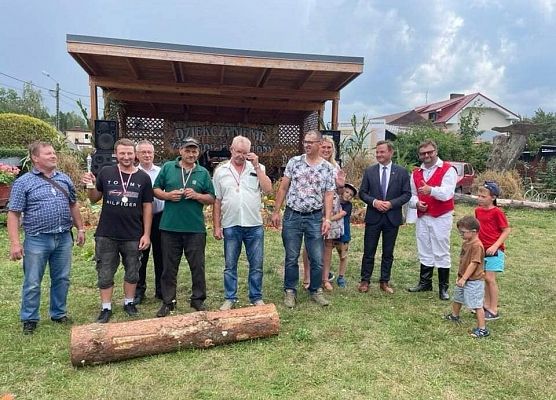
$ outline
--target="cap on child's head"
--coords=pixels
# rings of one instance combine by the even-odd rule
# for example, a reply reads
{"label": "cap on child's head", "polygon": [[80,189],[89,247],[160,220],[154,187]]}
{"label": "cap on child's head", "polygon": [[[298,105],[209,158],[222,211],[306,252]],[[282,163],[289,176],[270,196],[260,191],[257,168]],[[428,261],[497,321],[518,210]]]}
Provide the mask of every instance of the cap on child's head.
{"label": "cap on child's head", "polygon": [[489,190],[491,195],[494,196],[499,197],[501,192],[499,187],[496,182],[492,181],[485,181],[483,185],[483,187],[484,187]]}
{"label": "cap on child's head", "polygon": [[349,188],[353,193],[353,197],[355,197],[357,194],[358,193],[356,188],[352,185],[348,183],[345,183],[345,188]]}

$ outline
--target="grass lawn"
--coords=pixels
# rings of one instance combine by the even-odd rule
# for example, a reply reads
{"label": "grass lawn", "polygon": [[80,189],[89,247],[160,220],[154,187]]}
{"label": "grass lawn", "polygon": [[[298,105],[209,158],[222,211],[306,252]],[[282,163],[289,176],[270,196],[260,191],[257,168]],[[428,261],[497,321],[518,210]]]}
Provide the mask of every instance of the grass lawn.
{"label": "grass lawn", "polygon": [[[507,210],[513,230],[508,242],[506,273],[499,275],[501,319],[488,324],[492,336],[479,340],[471,338],[468,333],[475,323],[473,314],[464,312],[462,326],[454,326],[441,318],[450,308],[450,303],[438,300],[436,271],[433,292],[411,294],[404,289],[418,281],[418,268],[413,225],[401,227],[396,249],[392,283],[396,293],[392,296],[383,295],[375,281],[368,295],[357,292],[363,233],[362,227],[354,227],[348,272],[348,288],[330,293],[331,306],[322,308],[309,301],[307,294],[300,289],[297,308],[288,311],[282,304],[283,249],[279,232],[267,229],[265,264],[265,301],[277,304],[282,324],[280,335],[269,339],[250,341],[204,350],[189,350],[99,366],[74,369],[69,362],[69,327],[55,326],[48,318],[48,277],[43,282],[41,323],[33,336],[23,336],[18,316],[22,276],[21,264],[7,260],[8,244],[5,226],[0,229],[0,354],[0,396],[8,391],[20,399],[256,399],[282,398],[303,399],[556,399],[556,289],[554,246],[556,242],[556,212],[550,211]],[[92,323],[100,310],[90,231],[84,248],[75,248],[69,303],[70,314],[76,324]],[[215,311],[223,300],[222,276],[223,262],[222,243],[214,240],[209,232],[207,250],[208,307]],[[190,291],[190,274],[184,260],[178,279],[178,313],[192,312],[187,301]],[[160,304],[153,299],[153,283],[149,276],[148,301],[139,307],[143,317],[153,318]],[[118,271],[113,321],[126,321],[122,308],[122,274]],[[245,260],[241,257],[240,305],[247,306]],[[460,241],[454,226],[452,233],[453,265],[457,265]],[[472,214],[472,207],[458,206],[455,220],[465,214]],[[338,259],[335,254],[333,270],[337,270]],[[456,280],[452,271],[451,282]]]}

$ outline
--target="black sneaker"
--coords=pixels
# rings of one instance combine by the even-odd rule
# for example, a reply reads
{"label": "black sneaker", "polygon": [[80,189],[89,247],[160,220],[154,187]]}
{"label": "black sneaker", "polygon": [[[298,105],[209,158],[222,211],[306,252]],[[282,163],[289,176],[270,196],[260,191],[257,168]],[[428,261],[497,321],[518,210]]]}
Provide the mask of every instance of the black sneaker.
{"label": "black sneaker", "polygon": [[454,316],[451,312],[444,317],[445,320],[452,322],[456,324],[461,324],[461,320],[459,316]]}
{"label": "black sneaker", "polygon": [[489,330],[487,328],[481,329],[483,328],[475,327],[471,332],[471,336],[475,338],[481,338],[489,336],[490,334]]}
{"label": "black sneaker", "polygon": [[63,316],[59,318],[55,318],[51,317],[51,321],[52,321],[58,324],[66,324],[68,325],[72,323],[72,321],[69,317],[65,316]]}
{"label": "black sneaker", "polygon": [[33,334],[37,326],[37,322],[35,321],[23,321],[23,334],[25,335],[29,335]]}
{"label": "black sneaker", "polygon": [[142,293],[136,293],[133,303],[136,305],[137,305],[141,304],[144,298],[144,294]]}
{"label": "black sneaker", "polygon": [[498,320],[500,317],[499,313],[493,314],[490,310],[486,309],[484,309],[485,319],[487,321],[491,321]]}
{"label": "black sneaker", "polygon": [[162,317],[165,317],[169,315],[174,312],[175,308],[175,302],[173,302],[169,304],[163,303],[161,307],[155,316],[160,318]]}
{"label": "black sneaker", "polygon": [[102,309],[96,321],[98,323],[108,323],[112,315],[112,310],[108,309]]}
{"label": "black sneaker", "polygon": [[190,304],[191,307],[197,311],[207,311],[207,309],[203,302],[201,301],[192,301]]}
{"label": "black sneaker", "polygon": [[134,317],[138,315],[139,313],[138,309],[136,307],[135,303],[131,302],[123,306],[123,310],[131,317]]}

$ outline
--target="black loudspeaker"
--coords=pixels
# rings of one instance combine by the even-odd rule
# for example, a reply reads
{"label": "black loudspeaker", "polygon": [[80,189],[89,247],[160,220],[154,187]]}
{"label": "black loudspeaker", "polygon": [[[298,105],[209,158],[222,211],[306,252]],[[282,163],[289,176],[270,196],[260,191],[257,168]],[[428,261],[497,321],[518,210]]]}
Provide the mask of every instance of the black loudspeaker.
{"label": "black loudspeaker", "polygon": [[321,133],[323,137],[328,136],[332,138],[334,142],[336,150],[336,161],[340,163],[341,164],[340,146],[340,142],[341,132],[338,130],[322,130]]}
{"label": "black loudspeaker", "polygon": [[118,126],[117,121],[105,120],[95,120],[94,129],[95,127],[94,136],[95,148],[99,150],[108,150],[113,151],[115,142],[118,140]]}
{"label": "black loudspeaker", "polygon": [[105,166],[111,166],[116,164],[116,159],[112,149],[110,150],[97,150],[93,155],[92,153],[91,171],[96,177],[99,171]]}

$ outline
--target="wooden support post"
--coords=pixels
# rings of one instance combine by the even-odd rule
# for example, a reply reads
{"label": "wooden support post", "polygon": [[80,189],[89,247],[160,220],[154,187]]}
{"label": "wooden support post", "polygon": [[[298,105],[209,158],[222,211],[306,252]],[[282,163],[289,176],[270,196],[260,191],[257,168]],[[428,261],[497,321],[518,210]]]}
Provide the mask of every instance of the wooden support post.
{"label": "wooden support post", "polygon": [[207,312],[198,312],[170,317],[117,323],[99,324],[98,323],[73,327],[71,332],[70,349],[71,363],[75,366],[93,365],[191,348],[207,348],[217,345],[258,338],[268,337],[279,333],[280,325],[279,315],[274,304],[246,307],[227,311]]}
{"label": "wooden support post", "polygon": [[94,81],[90,78],[89,81],[90,88],[91,112],[91,126],[93,130],[94,128],[94,121],[98,119],[98,104],[97,91],[97,87]]}
{"label": "wooden support post", "polygon": [[318,111],[318,114],[319,120],[324,122],[325,106],[325,104],[324,101]]}
{"label": "wooden support post", "polygon": [[332,104],[331,126],[332,131],[333,130],[337,130],[338,128],[338,113],[339,103],[339,99],[333,99]]}

